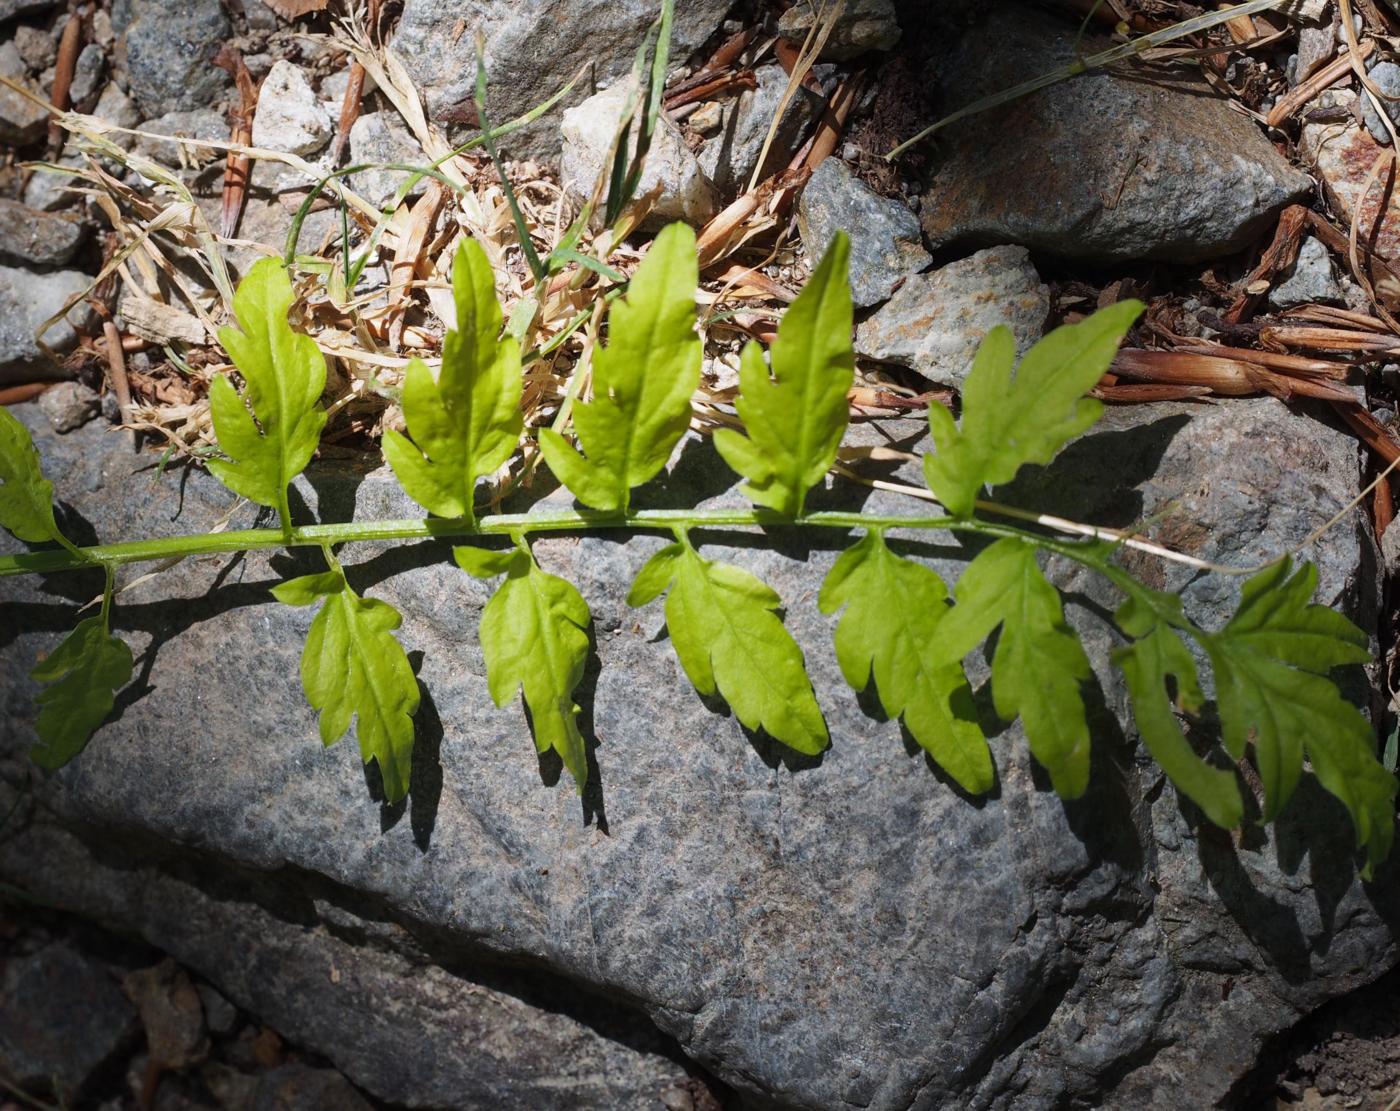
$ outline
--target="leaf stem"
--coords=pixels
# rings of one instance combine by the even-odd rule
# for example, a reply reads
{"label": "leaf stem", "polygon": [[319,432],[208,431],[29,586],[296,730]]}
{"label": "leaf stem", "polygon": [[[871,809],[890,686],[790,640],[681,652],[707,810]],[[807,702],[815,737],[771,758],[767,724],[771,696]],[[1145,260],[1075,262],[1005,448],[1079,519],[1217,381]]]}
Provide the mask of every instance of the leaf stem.
{"label": "leaf stem", "polygon": [[71,552],[55,549],[0,556],[0,577],[81,569],[97,562],[112,565],[265,549],[383,541],[482,538],[546,532],[752,528],[804,528],[908,530],[913,531],[947,530],[1015,538],[1069,554],[1078,546],[1072,541],[1056,541],[1012,526],[975,519],[959,520],[946,516],[873,515],[856,512],[814,512],[797,518],[762,509],[641,510],[619,515],[583,509],[485,516],[476,520],[432,518],[366,521],[293,527],[286,532],[273,528],[232,530],[91,546]]}

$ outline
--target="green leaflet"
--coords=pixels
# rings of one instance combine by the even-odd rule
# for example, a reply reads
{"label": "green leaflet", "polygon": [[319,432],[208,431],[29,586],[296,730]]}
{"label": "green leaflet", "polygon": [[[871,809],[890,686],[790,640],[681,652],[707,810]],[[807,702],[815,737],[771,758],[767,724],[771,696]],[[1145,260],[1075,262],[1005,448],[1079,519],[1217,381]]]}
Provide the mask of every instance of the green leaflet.
{"label": "green leaflet", "polygon": [[871,531],[838,558],[823,582],[819,597],[820,610],[828,615],[846,606],[834,632],[837,658],[847,682],[857,691],[865,690],[873,674],[884,711],[892,718],[902,714],[909,731],[930,756],[967,791],[976,795],[990,790],[996,780],[989,749],[978,722],[970,688],[959,661],[948,662],[938,642],[940,620],[949,611],[946,585],[934,571],[892,553],[878,531]]}
{"label": "green leaflet", "polygon": [[[1137,639],[1126,647],[1115,650],[1112,660],[1124,674],[1139,733],[1145,746],[1180,792],[1195,802],[1215,825],[1228,828],[1238,825],[1243,815],[1243,802],[1233,771],[1214,767],[1198,756],[1182,733],[1166,690],[1169,675],[1175,681],[1178,703],[1188,712],[1197,710],[1205,700],[1198,683],[1195,662],[1178,633],[1131,597],[1114,616],[1121,629]],[[1180,613],[1180,600],[1176,596],[1157,594],[1156,599],[1170,610]]]}
{"label": "green leaflet", "polygon": [[689,426],[692,396],[698,385],[702,356],[701,341],[695,330],[695,299],[698,277],[694,232],[679,222],[666,227],[656,239],[631,282],[626,297],[612,307],[609,318],[609,343],[595,353],[592,400],[574,408],[573,421],[585,458],[554,429],[541,429],[539,444],[550,469],[584,504],[606,512],[627,512],[631,488],[649,480],[664,467],[672,451]]}
{"label": "green leaflet", "polygon": [[1317,584],[1316,568],[1307,563],[1294,574],[1286,558],[1247,581],[1238,611],[1219,633],[1200,635],[1214,670],[1224,746],[1235,759],[1243,758],[1247,741],[1253,740],[1260,776],[1265,788],[1264,820],[1272,820],[1287,801],[1297,783],[1305,750],[1321,785],[1344,803],[1353,819],[1359,845],[1368,849],[1367,873],[1388,854],[1393,839],[1396,780],[1376,759],[1373,731],[1363,716],[1326,676],[1332,668],[1369,659],[1366,635],[1339,613],[1309,602]]}
{"label": "green leaflet", "polygon": [[4,406],[0,406],[0,524],[21,540],[28,543],[39,543],[60,539],[60,534],[54,518],[52,499],[52,484],[43,477],[40,458],[27,428]]}
{"label": "green leaflet", "polygon": [[218,337],[245,380],[250,411],[226,377],[215,377],[210,390],[211,415],[220,448],[232,461],[209,460],[209,470],[236,494],[280,511],[284,529],[290,528],[286,487],[303,470],[316,450],[326,416],[317,403],[325,385],[325,362],[313,339],[293,331],[287,317],[294,299],[290,281],[278,259],[264,259],[257,261],[237,288],[233,307],[241,329],[221,328]]}
{"label": "green leaflet", "polygon": [[76,757],[113,708],[115,691],[131,680],[134,659],[127,644],[110,634],[105,607],[103,614],[82,620],[53,653],[29,672],[34,680],[50,685],[37,698],[40,711],[36,727],[41,742],[30,750],[30,757],[43,768],[57,769]]}
{"label": "green leaflet", "polygon": [[848,277],[849,240],[838,232],[823,259],[784,316],[771,348],[772,378],[756,343],[749,343],[742,353],[739,397],[736,406],[748,436],[727,428],[714,434],[715,447],[732,469],[748,480],[742,491],[755,502],[785,515],[800,516],[808,489],[820,482],[833,463],[849,418],[847,395],[855,377],[851,343],[852,309]]}
{"label": "green leaflet", "polygon": [[1078,798],[1087,786],[1090,767],[1090,740],[1080,682],[1091,677],[1090,665],[1076,634],[1064,622],[1059,593],[1038,568],[1034,546],[1016,539],[1000,539],[973,559],[955,586],[956,606],[940,621],[939,636],[945,659],[960,660],[1000,625],[1001,629],[992,662],[992,698],[998,714],[1008,722],[1020,715],[1032,754],[1048,770],[1055,790],[1064,799]]}
{"label": "green leaflet", "polygon": [[983,487],[1009,482],[1024,463],[1048,464],[1068,441],[1086,430],[1097,420],[1103,408],[1098,401],[1084,397],[1107,369],[1122,339],[1144,307],[1138,301],[1124,301],[1099,311],[1083,321],[1055,329],[1028,350],[1012,378],[1015,350],[1013,335],[1006,327],[995,327],[982,342],[962,390],[963,419],[960,431],[949,411],[936,401],[929,406],[930,427],[937,451],[924,457],[925,476],[930,489],[954,516],[968,518]]}
{"label": "green leaflet", "polygon": [[744,726],[761,730],[797,751],[813,756],[829,745],[827,729],[804,666],[802,652],[774,611],[782,604],[776,592],[739,567],[705,560],[687,543],[673,543],[654,555],[639,573],[628,595],[628,605],[641,606],[651,601],[669,586],[665,608],[667,627],[681,665],[697,691],[705,697],[720,692]]}
{"label": "green leaflet", "polygon": [[498,706],[504,706],[522,688],[531,719],[538,753],[554,749],[582,792],[588,778],[586,745],[577,725],[578,708],[572,694],[582,680],[589,650],[588,626],[591,619],[587,603],[571,583],[542,571],[528,550],[520,548],[509,552],[492,552],[464,546],[453,550],[455,559],[464,570],[477,577],[506,576],[483,610],[479,631],[491,695]]}
{"label": "green leaflet", "polygon": [[295,578],[271,588],[275,597],[286,605],[305,606],[324,599],[309,629],[301,660],[302,685],[310,705],[320,712],[319,726],[322,743],[330,747],[346,733],[354,719],[363,762],[377,761],[387,803],[396,804],[408,794],[414,738],[413,718],[419,707],[419,687],[402,646],[392,633],[402,624],[399,612],[383,601],[358,597],[337,565],[327,572]]}
{"label": "green leaflet", "polygon": [[462,240],[455,259],[452,277],[458,329],[446,333],[440,377],[436,383],[426,365],[416,357],[408,364],[401,398],[412,443],[397,431],[389,430],[383,440],[383,452],[406,492],[429,511],[443,517],[473,517],[474,486],[479,478],[492,473],[512,456],[522,431],[520,346],[513,337],[501,337],[502,313],[496,292],[494,275],[483,248],[474,240]]}

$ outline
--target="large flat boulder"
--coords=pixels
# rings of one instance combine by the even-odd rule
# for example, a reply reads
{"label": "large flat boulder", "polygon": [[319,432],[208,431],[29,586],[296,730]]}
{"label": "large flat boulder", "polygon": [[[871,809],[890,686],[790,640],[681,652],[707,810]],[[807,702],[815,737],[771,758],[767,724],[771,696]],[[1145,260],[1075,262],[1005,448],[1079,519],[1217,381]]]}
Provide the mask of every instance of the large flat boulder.
{"label": "large flat boulder", "polygon": [[[935,167],[920,210],[928,246],[1014,244],[1095,264],[1146,259],[1191,262],[1232,253],[1262,233],[1281,207],[1308,195],[1313,182],[1278,153],[1259,127],[1202,82],[1179,70],[1139,68],[1092,72],[951,124],[929,143]],[[942,92],[940,115],[1076,62],[1076,26],[1008,0],[986,3],[983,21],[965,35],[947,37],[943,50],[928,64]],[[1085,56],[1107,45],[1090,37],[1082,46]]]}
{"label": "large flat boulder", "polygon": [[[986,800],[968,801],[933,771],[919,750],[843,685],[815,593],[843,538],[771,539],[706,545],[773,584],[807,660],[834,742],[821,760],[800,760],[694,695],[667,644],[660,607],[628,609],[627,583],[662,538],[591,536],[539,540],[541,565],[576,582],[592,607],[596,655],[580,693],[598,774],[581,800],[556,765],[536,759],[521,706],[493,707],[474,631],[490,588],[454,569],[445,544],[346,550],[352,583],[404,611],[403,639],[426,690],[410,796],[404,807],[383,807],[351,741],[323,751],[296,675],[308,613],[276,605],[267,588],[315,561],[306,554],[190,559],[118,599],[116,623],[138,653],[137,680],[82,757],[59,774],[40,776],[23,761],[33,728],[31,667],[94,592],[83,579],[0,579],[0,774],[7,793],[31,781],[26,802],[0,846],[0,879],[145,935],[386,1101],[435,1104],[457,1082],[462,1106],[634,1106],[697,1083],[678,1054],[742,1093],[801,1108],[1141,1106],[1168,1090],[1177,1106],[1209,1106],[1228,1096],[1268,1037],[1396,963],[1397,869],[1360,883],[1346,813],[1308,779],[1277,825],[1233,835],[1201,827],[1125,729],[1124,692],[1105,662],[1114,639],[1098,618],[1113,598],[1100,584],[1052,562],[1097,671],[1090,693],[1097,757],[1090,794],[1067,806],[1052,793],[1014,725],[993,736],[1000,785]],[[1248,565],[1298,543],[1359,488],[1358,454],[1349,435],[1270,399],[1115,409],[1052,468],[1030,474],[1005,496],[1048,510],[1121,526],[1167,511],[1156,532],[1191,553]],[[235,499],[201,473],[160,478],[91,428],[60,438],[22,406],[62,498],[109,540],[208,529]],[[1314,546],[1322,600],[1373,622],[1376,573],[1362,515],[1352,514]],[[385,474],[317,470],[298,492],[334,519],[417,515]],[[730,481],[703,445],[690,445],[646,505],[734,504]],[[1141,562],[1153,584],[1180,590],[1200,621],[1219,622],[1239,582]],[[942,537],[908,548],[954,580],[970,549]],[[909,510],[877,493],[869,506]]]}

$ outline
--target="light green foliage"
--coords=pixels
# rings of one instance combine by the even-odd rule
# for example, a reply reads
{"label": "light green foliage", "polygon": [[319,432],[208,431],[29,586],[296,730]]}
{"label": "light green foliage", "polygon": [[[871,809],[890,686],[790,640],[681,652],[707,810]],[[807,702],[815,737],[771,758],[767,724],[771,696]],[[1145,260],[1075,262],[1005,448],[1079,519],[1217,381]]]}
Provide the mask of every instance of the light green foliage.
{"label": "light green foliage", "polygon": [[946,659],[959,660],[1000,626],[1001,630],[992,661],[992,695],[997,714],[1009,721],[1020,715],[1031,751],[1049,773],[1055,790],[1064,798],[1078,798],[1087,787],[1090,762],[1090,738],[1080,684],[1091,676],[1090,665],[1076,634],[1065,624],[1059,594],[1037,565],[1035,547],[1018,539],[1003,539],[979,553],[959,579],[955,587],[956,607],[941,621],[940,636]]}
{"label": "light green foliage", "polygon": [[322,744],[331,746],[347,732],[354,718],[363,762],[377,761],[387,802],[394,804],[408,793],[414,737],[413,719],[419,707],[419,687],[403,648],[393,633],[402,624],[399,612],[385,602],[357,596],[338,567],[326,572],[293,579],[274,587],[271,593],[284,604],[303,607],[324,599],[309,629],[301,661],[302,685],[311,706],[320,711],[319,726]]}
{"label": "light green foliage", "polygon": [[109,632],[106,613],[81,621],[54,652],[30,671],[32,679],[49,685],[36,697],[40,710],[36,728],[41,742],[30,750],[30,757],[40,766],[54,770],[76,757],[113,708],[115,691],[131,680],[134,659],[128,646]]}
{"label": "light green foliage", "polygon": [[846,607],[835,631],[836,654],[845,679],[856,691],[864,691],[873,675],[884,711],[891,717],[901,715],[912,736],[954,780],[970,793],[979,794],[990,790],[996,780],[989,749],[978,722],[971,692],[960,661],[949,662],[939,646],[939,623],[949,610],[946,585],[934,571],[891,552],[878,531],[871,531],[839,557],[824,580],[819,597],[820,610],[828,615]]}
{"label": "light green foliage", "polygon": [[1294,573],[1286,558],[1247,581],[1237,613],[1221,631],[1201,637],[1214,669],[1223,743],[1233,757],[1242,759],[1247,741],[1252,740],[1265,793],[1264,820],[1274,818],[1297,786],[1305,751],[1321,785],[1345,804],[1356,828],[1358,844],[1367,847],[1370,866],[1388,856],[1394,832],[1395,778],[1376,760],[1373,730],[1361,713],[1343,698],[1327,674],[1336,667],[1368,660],[1367,636],[1341,614],[1310,602],[1317,585],[1317,571],[1310,563]]}
{"label": "light green foliage", "polygon": [[644,564],[628,595],[628,604],[641,607],[669,588],[665,608],[668,631],[678,657],[690,681],[701,695],[721,694],[746,728],[759,729],[799,752],[815,756],[828,746],[828,732],[804,666],[802,653],[776,613],[782,602],[772,589],[739,567],[703,559],[688,543],[672,543]]}
{"label": "light green foliage", "polygon": [[756,342],[748,344],[742,353],[737,410],[744,423],[746,436],[727,428],[715,432],[714,444],[726,463],[748,481],[742,491],[755,502],[785,515],[800,516],[808,489],[820,482],[833,463],[849,418],[847,395],[855,377],[851,342],[852,308],[848,276],[849,241],[839,232],[798,298],[785,313],[771,351],[772,377]]}
{"label": "light green foliage", "polygon": [[52,501],[52,485],[42,474],[40,458],[27,428],[4,407],[0,405],[0,524],[21,540],[30,543],[41,543],[57,539],[60,534],[54,519]]}
{"label": "light green foliage", "polygon": [[[1227,828],[1238,825],[1243,815],[1243,803],[1234,771],[1211,766],[1195,752],[1179,726],[1168,691],[1168,679],[1175,683],[1176,703],[1189,714],[1198,711],[1204,701],[1192,655],[1176,630],[1190,627],[1181,611],[1179,597],[1143,590],[1129,599],[1114,616],[1119,627],[1136,639],[1113,653],[1113,661],[1124,675],[1138,728],[1144,744],[1180,792],[1196,803],[1213,823]],[[1153,604],[1143,605],[1144,598]]]}
{"label": "light green foliage", "polygon": [[[409,367],[402,398],[411,439],[390,434],[383,449],[408,493],[445,521],[337,523],[318,527],[331,570],[278,585],[275,596],[293,606],[320,603],[302,655],[302,681],[329,745],[356,723],[363,759],[378,761],[390,802],[407,793],[419,688],[398,639],[399,614],[384,602],[357,597],[331,554],[330,543],[391,537],[512,535],[513,549],[456,548],[456,562],[475,577],[503,579],[483,610],[480,634],[491,697],[503,706],[522,690],[539,752],[556,751],[582,791],[590,770],[574,697],[589,658],[589,608],[577,588],[540,569],[523,538],[534,529],[667,527],[677,536],[639,571],[627,598],[636,607],[665,595],[665,619],[681,666],[702,696],[722,695],[740,722],[808,755],[825,750],[829,734],[798,645],[782,621],[780,597],[746,570],[701,558],[688,537],[695,528],[758,522],[865,530],[826,575],[817,603],[835,622],[835,653],[847,682],[861,692],[873,682],[882,705],[965,790],[980,794],[995,786],[995,770],[962,662],[992,636],[990,700],[1003,720],[1021,719],[1030,749],[1065,799],[1083,795],[1090,775],[1090,735],[1082,686],[1094,676],[1057,591],[1037,562],[1046,551],[1110,581],[1125,597],[1114,618],[1127,641],[1115,651],[1142,741],[1181,793],[1218,825],[1238,825],[1245,811],[1242,778],[1222,758],[1254,759],[1264,786],[1263,817],[1278,815],[1309,762],[1318,782],[1348,808],[1369,874],[1392,848],[1397,780],[1377,761],[1372,728],[1331,679],[1332,669],[1366,660],[1368,638],[1344,617],[1312,602],[1317,571],[1280,561],[1247,582],[1238,611],[1218,633],[1202,630],[1187,617],[1180,598],[1136,582],[1107,542],[1069,539],[974,515],[983,488],[1009,482],[1025,463],[1045,464],[1094,422],[1102,407],[1087,398],[1142,306],[1117,304],[1036,343],[1015,370],[1012,334],[996,328],[982,345],[964,388],[962,425],[935,403],[929,417],[937,452],[924,460],[927,483],[952,516],[918,519],[885,514],[804,514],[805,495],[831,468],[846,425],[853,368],[846,240],[839,236],[782,322],[768,365],[756,344],[744,350],[738,410],[746,428],[716,433],[716,446],[764,513],[629,510],[630,490],[659,473],[688,425],[701,355],[694,325],[697,274],[693,233],[678,225],[657,239],[610,319],[609,343],[595,357],[593,399],[574,411],[578,449],[547,429],[539,437],[548,464],[583,503],[606,514],[570,511],[472,521],[474,484],[507,461],[520,440],[521,354],[515,339],[503,335],[492,273],[478,244],[463,244],[452,273],[459,325],[448,337],[437,383],[420,362]],[[253,268],[234,301],[242,330],[220,333],[247,382],[251,412],[224,378],[213,384],[215,429],[230,460],[212,467],[233,490],[282,512],[284,531],[240,534],[262,547],[313,542],[287,523],[287,484],[316,450],[324,366],[313,342],[290,329],[291,285],[275,261]],[[32,675],[51,685],[41,696],[35,761],[56,767],[80,751],[132,673],[131,652],[107,631],[114,566],[140,545],[78,551],[55,529],[51,493],[27,431],[0,408],[0,522],[26,542],[56,540],[69,550],[0,557],[0,574],[105,564],[109,580],[101,617],[88,619]],[[953,599],[934,570],[892,552],[883,535],[893,530],[945,529],[992,538],[958,578]],[[1177,716],[1201,711],[1211,684],[1198,669],[1198,647],[1209,660],[1225,753],[1198,754]],[[226,550],[206,536],[151,542],[140,559]]]}
{"label": "light green foliage", "polygon": [[1011,332],[1005,327],[994,328],[983,341],[962,390],[962,429],[957,428],[951,413],[937,401],[930,404],[929,423],[937,451],[923,460],[929,488],[955,517],[968,518],[983,487],[1009,482],[1025,463],[1048,464],[1067,442],[1086,430],[1098,419],[1103,406],[1084,394],[1102,378],[1127,330],[1144,308],[1138,301],[1125,301],[1102,310],[1080,322],[1055,329],[1029,350],[1012,375],[1016,346]]}
{"label": "light green foliage", "polygon": [[247,407],[226,377],[215,377],[210,389],[210,410],[219,446],[231,461],[209,461],[209,470],[234,492],[257,503],[279,509],[286,528],[286,487],[305,467],[315,452],[326,417],[318,402],[325,385],[325,363],[313,339],[293,331],[287,317],[294,299],[290,281],[278,260],[262,259],[255,264],[237,288],[233,307],[241,329],[221,328],[218,337],[246,382]]}
{"label": "light green foliage", "polygon": [[702,353],[695,327],[695,296],[698,274],[694,232],[684,224],[672,224],[657,237],[630,284],[626,298],[614,304],[610,312],[608,345],[595,353],[592,400],[573,409],[574,426],[585,458],[554,429],[541,429],[539,442],[549,468],[584,504],[605,512],[627,512],[631,488],[656,476],[689,426],[692,396],[698,385]]}
{"label": "light green foliage", "polygon": [[588,626],[591,618],[586,602],[573,585],[541,570],[526,548],[502,553],[467,547],[453,550],[457,563],[470,574],[483,578],[506,575],[483,611],[479,632],[491,695],[498,706],[505,706],[521,688],[531,716],[537,752],[556,751],[582,793],[588,777],[586,746],[577,724],[578,709],[572,694],[582,680],[589,650]]}
{"label": "light green foliage", "polygon": [[383,452],[406,492],[432,513],[445,517],[472,517],[475,482],[499,468],[513,454],[522,430],[520,348],[514,337],[501,337],[502,312],[496,293],[494,275],[484,251],[475,240],[464,240],[457,253],[452,276],[458,327],[446,335],[440,377],[436,383],[423,361],[412,359],[406,372],[401,400],[412,443],[396,430],[385,433]]}

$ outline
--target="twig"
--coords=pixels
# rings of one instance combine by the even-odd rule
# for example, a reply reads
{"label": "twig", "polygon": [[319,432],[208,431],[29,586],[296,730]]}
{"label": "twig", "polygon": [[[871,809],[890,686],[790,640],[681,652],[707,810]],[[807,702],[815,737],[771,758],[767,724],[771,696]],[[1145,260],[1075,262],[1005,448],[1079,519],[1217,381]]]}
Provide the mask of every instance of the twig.
{"label": "twig", "polygon": [[[83,9],[78,9],[70,14],[62,32],[59,44],[50,101],[56,112],[67,112],[71,102],[70,93],[78,56],[82,47]],[[48,143],[51,154],[57,154],[63,143],[62,127],[57,117],[51,117],[48,126]]]}

